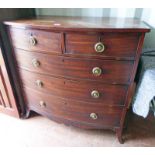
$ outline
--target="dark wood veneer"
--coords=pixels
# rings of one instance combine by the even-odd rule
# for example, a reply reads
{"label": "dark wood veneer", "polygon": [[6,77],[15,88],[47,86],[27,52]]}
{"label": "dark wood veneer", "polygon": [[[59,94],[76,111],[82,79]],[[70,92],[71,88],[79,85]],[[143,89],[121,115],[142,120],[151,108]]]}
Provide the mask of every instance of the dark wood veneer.
{"label": "dark wood veneer", "polygon": [[[55,121],[83,128],[94,129],[98,129],[107,128],[116,131],[120,143],[123,143],[122,137],[123,127],[127,112],[132,96],[134,88],[134,80],[144,39],[145,33],[150,31],[148,27],[138,20],[129,18],[122,19],[118,18],[102,18],[80,17],[39,17],[39,18],[27,20],[21,20],[6,22],[9,36],[12,43],[14,58],[15,63],[16,61],[16,69],[19,75],[21,89],[27,109],[28,114],[32,110],[37,112]],[[105,49],[103,53],[97,53],[94,48],[94,45],[99,42],[105,45]],[[103,73],[99,76],[94,76],[91,70],[95,67],[100,67]],[[98,90],[100,97],[96,98],[92,98],[91,93],[94,90]],[[30,44],[29,39],[31,35],[37,40],[35,45]],[[36,80],[40,80],[44,85],[41,87],[36,86]],[[40,64],[35,68],[32,62],[35,59]]]}
{"label": "dark wood veneer", "polygon": [[[95,102],[96,105],[110,105],[108,106],[117,105],[123,105],[127,91],[128,86],[124,85],[113,85],[103,84],[99,82],[94,82],[71,80],[66,79],[62,78],[57,78],[49,76],[47,76],[39,74],[35,74],[25,70],[21,69],[19,71],[21,79],[23,85],[33,89],[41,92],[50,94],[64,98],[68,98],[76,100],[86,101],[91,103]],[[91,97],[91,92],[94,90],[98,90],[101,96],[97,99]],[[43,83],[43,87],[38,87],[36,84],[37,79],[38,80],[39,80]]]}
{"label": "dark wood veneer", "polygon": [[[19,49],[15,49],[15,54],[17,62],[17,65],[21,68],[38,73],[49,75],[64,77],[68,77],[72,78],[98,81],[111,83],[122,84],[127,84],[130,82],[130,78],[133,67],[133,61],[122,61],[102,60],[82,58],[74,58],[61,56],[57,56],[53,55],[53,56],[40,53],[37,53],[25,51]],[[101,76],[94,76],[92,73],[92,69],[95,67],[99,67],[103,70]],[[33,59],[37,59],[40,63],[40,67],[35,67],[31,64]]]}
{"label": "dark wood veneer", "polygon": [[[87,55],[96,55],[102,57],[100,56],[105,56],[124,57],[130,57],[134,58],[136,53],[134,52],[136,51],[139,40],[140,34],[138,33],[104,33],[99,35],[95,35],[89,34],[90,35],[84,34],[79,34],[69,33],[65,35],[66,50],[65,51],[66,54]],[[102,41],[105,46],[105,51],[102,53],[97,53],[94,48],[94,45],[98,42]]]}
{"label": "dark wood veneer", "polygon": [[[11,28],[10,30],[10,34],[12,37],[12,42],[14,47],[21,49],[33,51],[38,51],[38,50],[42,52],[49,53],[61,53],[61,43],[60,45],[61,38],[61,34],[59,33],[48,32],[39,30],[34,30],[30,29],[26,30],[21,29]],[[34,37],[36,40],[36,45],[34,46],[31,45],[29,41],[30,41],[30,37]]]}
{"label": "dark wood veneer", "polygon": [[49,16],[39,16],[37,17],[32,19],[26,20],[28,19],[10,21],[6,21],[5,24],[10,26],[12,27],[26,29],[28,28],[39,29],[47,31],[47,30],[54,31],[62,31],[82,32],[89,32],[93,33],[95,32],[99,33],[104,32],[141,32],[139,33],[145,32],[149,32],[150,30],[150,28],[145,24],[138,19],[128,18],[109,18],[103,17],[105,18],[99,17],[69,17]]}
{"label": "dark wood veneer", "polygon": [[[35,109],[44,115],[46,113],[51,114],[51,118],[53,116],[62,118],[67,119],[73,121],[81,122],[90,124],[90,125],[98,127],[98,125],[101,126],[107,126],[113,128],[113,126],[119,126],[120,120],[121,115],[123,107],[119,106],[115,106],[114,108],[107,106],[92,104],[88,102],[81,102],[76,100],[70,100],[70,98],[66,99],[56,97],[48,94],[44,94],[28,88],[26,86],[24,89],[25,95],[26,93],[25,99],[29,105],[29,108],[33,110],[34,109]],[[92,111],[96,113],[99,119],[95,120],[92,120],[89,115]],[[44,100],[46,104],[46,107],[42,108],[41,108],[39,104],[40,100]]]}

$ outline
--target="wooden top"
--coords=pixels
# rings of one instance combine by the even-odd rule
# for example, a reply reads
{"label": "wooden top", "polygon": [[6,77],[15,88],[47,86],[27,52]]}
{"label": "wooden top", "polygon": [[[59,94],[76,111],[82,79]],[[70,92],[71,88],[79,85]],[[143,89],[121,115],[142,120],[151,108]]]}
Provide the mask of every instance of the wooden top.
{"label": "wooden top", "polygon": [[137,19],[129,18],[115,18],[91,17],[74,17],[46,16],[40,16],[32,19],[28,19],[9,21],[8,21],[3,22],[7,25],[14,26],[12,27],[27,28],[46,29],[56,30],[69,31],[80,31],[78,30],[85,31],[102,31],[107,32],[111,31],[130,32],[149,32],[150,30],[150,28],[145,24],[141,21]]}

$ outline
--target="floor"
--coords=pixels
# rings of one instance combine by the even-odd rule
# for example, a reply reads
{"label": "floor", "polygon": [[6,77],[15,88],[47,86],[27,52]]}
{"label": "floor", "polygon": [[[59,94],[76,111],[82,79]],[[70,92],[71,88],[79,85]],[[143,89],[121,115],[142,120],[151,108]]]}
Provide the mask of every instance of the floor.
{"label": "floor", "polygon": [[64,126],[66,125],[56,123],[48,119],[38,115],[36,115],[28,119],[24,120],[17,119],[0,113],[0,147],[7,146],[24,146],[29,147],[29,146],[33,147],[38,146],[36,147],[49,146],[63,146],[67,147],[76,146],[74,147],[85,146],[91,147],[95,146],[99,147],[108,146],[106,147],[115,146],[155,146],[155,119],[149,118],[146,120],[143,119],[134,115],[131,116],[129,121],[128,128],[124,131],[125,143],[120,145],[116,138],[114,132],[106,130],[85,130],[72,127]]}

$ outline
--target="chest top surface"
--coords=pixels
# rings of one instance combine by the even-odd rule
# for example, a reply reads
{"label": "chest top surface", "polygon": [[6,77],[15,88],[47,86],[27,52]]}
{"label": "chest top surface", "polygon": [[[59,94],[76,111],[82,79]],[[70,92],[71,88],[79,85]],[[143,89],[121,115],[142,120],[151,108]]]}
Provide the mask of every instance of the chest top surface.
{"label": "chest top surface", "polygon": [[72,17],[54,16],[41,16],[31,19],[26,19],[10,21],[5,21],[4,23],[11,26],[21,28],[29,28],[46,29],[68,31],[75,31],[79,30],[84,31],[107,31],[130,32],[149,32],[150,30],[149,26],[148,26],[143,22],[137,19],[131,18],[115,18],[91,17]]}

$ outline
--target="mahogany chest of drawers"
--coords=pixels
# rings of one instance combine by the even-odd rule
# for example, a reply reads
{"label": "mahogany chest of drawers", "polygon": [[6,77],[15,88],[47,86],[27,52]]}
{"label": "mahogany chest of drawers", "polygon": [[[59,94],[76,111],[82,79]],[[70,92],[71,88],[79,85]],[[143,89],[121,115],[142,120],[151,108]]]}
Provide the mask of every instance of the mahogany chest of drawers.
{"label": "mahogany chest of drawers", "polygon": [[116,131],[119,140],[122,144],[122,136],[123,126],[132,95],[135,76],[144,38],[146,32],[149,32],[149,28],[141,22],[135,19],[104,18],[76,17],[42,17],[34,19],[12,21],[8,22],[5,22],[12,46],[12,51],[14,56],[13,60],[16,62],[17,77],[19,81],[24,100],[27,108],[27,113],[32,110],[55,121],[83,128],[92,129],[111,129]]}

